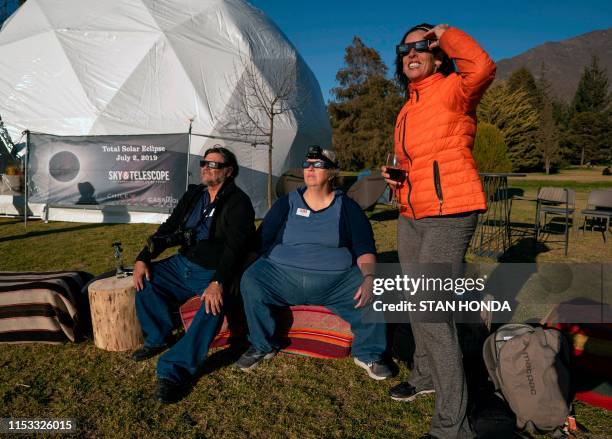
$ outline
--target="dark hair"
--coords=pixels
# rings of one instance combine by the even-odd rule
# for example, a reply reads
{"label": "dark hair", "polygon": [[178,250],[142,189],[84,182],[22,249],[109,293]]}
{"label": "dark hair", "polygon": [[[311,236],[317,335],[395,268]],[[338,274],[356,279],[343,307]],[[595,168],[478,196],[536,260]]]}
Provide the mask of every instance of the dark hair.
{"label": "dark hair", "polygon": [[[446,76],[455,71],[454,64],[447,54],[438,47],[432,50],[432,54],[442,60],[442,65],[436,70]],[[408,85],[409,81],[403,71],[403,56],[397,55],[395,63],[396,71],[395,73],[397,81],[402,85],[402,89],[405,91]],[[399,43],[399,44],[403,44],[408,34],[418,30],[426,31],[430,30],[435,26],[427,23],[422,23],[411,28],[405,33]]]}
{"label": "dark hair", "polygon": [[232,172],[230,176],[232,178],[236,178],[239,173],[239,167],[236,156],[228,149],[219,145],[215,145],[215,146],[206,150],[204,154],[204,157],[212,153],[217,153],[223,156],[224,162],[225,163],[232,167]]}

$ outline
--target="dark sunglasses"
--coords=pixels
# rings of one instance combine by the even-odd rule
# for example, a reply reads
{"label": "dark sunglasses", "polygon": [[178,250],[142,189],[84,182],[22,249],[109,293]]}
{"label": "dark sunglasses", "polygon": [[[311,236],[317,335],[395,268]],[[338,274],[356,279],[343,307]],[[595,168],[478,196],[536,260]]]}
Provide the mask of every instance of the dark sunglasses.
{"label": "dark sunglasses", "polygon": [[305,161],[301,164],[303,169],[307,169],[311,167],[311,166],[317,169],[331,169],[335,167],[331,164],[323,161],[317,161],[313,162]]}
{"label": "dark sunglasses", "polygon": [[397,45],[396,48],[396,54],[399,56],[405,56],[413,49],[418,52],[425,52],[430,51],[429,47],[430,43],[430,40],[421,40],[415,42]]}
{"label": "dark sunglasses", "polygon": [[218,162],[207,160],[200,160],[200,167],[202,168],[207,167],[210,169],[220,169],[224,168],[228,166],[226,163]]}

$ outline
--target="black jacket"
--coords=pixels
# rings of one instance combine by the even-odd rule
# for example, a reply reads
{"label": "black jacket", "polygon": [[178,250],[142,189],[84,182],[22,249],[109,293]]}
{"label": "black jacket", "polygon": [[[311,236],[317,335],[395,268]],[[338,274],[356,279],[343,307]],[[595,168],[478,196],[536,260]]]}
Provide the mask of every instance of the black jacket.
{"label": "black jacket", "polygon": [[[237,186],[232,179],[227,181],[217,195],[215,210],[210,228],[209,238],[189,247],[181,246],[179,252],[191,261],[200,265],[205,268],[217,270],[212,279],[224,284],[229,284],[234,276],[242,267],[244,260],[254,243],[255,230],[254,221],[254,210],[249,196]],[[202,185],[190,185],[187,191],[180,200],[170,216],[158,229],[154,235],[165,235],[173,233],[186,223],[193,209],[206,187]],[[166,249],[164,248],[156,249],[153,255],[146,246],[136,258],[148,264]]]}

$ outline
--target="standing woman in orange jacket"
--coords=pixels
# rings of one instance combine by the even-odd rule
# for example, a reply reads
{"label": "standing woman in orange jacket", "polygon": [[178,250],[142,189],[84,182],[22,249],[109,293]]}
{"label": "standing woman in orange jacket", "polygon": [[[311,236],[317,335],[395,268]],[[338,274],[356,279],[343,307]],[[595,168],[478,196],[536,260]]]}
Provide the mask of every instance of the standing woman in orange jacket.
{"label": "standing woman in orange jacket", "polygon": [[[459,29],[443,25],[421,24],[408,30],[397,47],[396,74],[400,83],[406,87],[407,99],[397,118],[394,143],[396,156],[406,177],[403,184],[391,179],[384,166],[382,170],[388,183],[395,191],[400,211],[397,240],[400,264],[427,263],[461,264],[476,226],[478,213],[486,210],[486,199],[472,153],[476,127],[476,106],[495,76],[495,64],[474,39]],[[389,394],[396,400],[411,401],[421,394],[435,392],[435,407],[429,433],[423,437],[444,439],[469,438],[474,436],[467,419],[467,388],[455,323],[452,319],[437,324],[411,317],[416,348],[411,379],[392,388]]]}

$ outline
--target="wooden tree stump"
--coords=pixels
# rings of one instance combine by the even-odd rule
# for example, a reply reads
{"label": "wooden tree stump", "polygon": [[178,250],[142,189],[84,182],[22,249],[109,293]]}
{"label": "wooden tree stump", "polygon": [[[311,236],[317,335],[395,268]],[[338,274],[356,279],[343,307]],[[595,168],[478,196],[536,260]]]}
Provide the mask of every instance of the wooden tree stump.
{"label": "wooden tree stump", "polygon": [[99,280],[92,283],[88,288],[95,347],[109,351],[123,351],[136,349],[143,344],[143,337],[140,325],[135,311],[135,290],[131,276],[119,279],[114,277]]}

